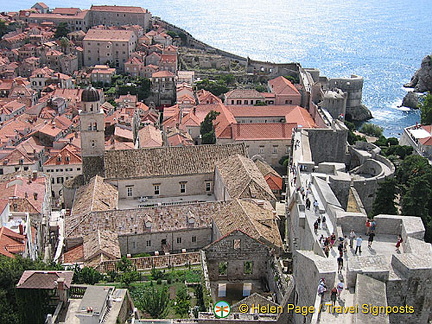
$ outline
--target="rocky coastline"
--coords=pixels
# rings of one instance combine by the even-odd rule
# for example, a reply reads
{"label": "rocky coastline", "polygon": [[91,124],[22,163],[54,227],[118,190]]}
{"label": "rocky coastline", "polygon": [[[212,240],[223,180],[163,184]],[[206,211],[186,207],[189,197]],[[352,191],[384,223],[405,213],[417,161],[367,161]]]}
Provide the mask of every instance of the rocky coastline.
{"label": "rocky coastline", "polygon": [[403,99],[402,106],[413,108],[418,108],[419,102],[419,93],[430,92],[432,91],[432,54],[424,57],[421,63],[421,67],[415,73],[411,79],[404,87],[409,88],[413,88],[413,91],[408,92]]}

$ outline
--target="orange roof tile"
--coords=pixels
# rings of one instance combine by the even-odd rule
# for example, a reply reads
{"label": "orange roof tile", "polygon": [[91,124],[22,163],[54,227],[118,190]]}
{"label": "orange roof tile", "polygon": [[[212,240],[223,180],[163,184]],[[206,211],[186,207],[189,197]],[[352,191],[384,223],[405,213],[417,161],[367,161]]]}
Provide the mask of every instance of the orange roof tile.
{"label": "orange roof tile", "polygon": [[284,77],[280,76],[276,78],[268,81],[268,82],[273,93],[281,95],[282,94],[296,94],[300,95],[299,91],[297,89],[291,82]]}
{"label": "orange roof tile", "polygon": [[236,140],[291,140],[292,136],[292,130],[298,125],[294,124],[274,123],[250,123],[246,124],[232,124],[232,138]]}

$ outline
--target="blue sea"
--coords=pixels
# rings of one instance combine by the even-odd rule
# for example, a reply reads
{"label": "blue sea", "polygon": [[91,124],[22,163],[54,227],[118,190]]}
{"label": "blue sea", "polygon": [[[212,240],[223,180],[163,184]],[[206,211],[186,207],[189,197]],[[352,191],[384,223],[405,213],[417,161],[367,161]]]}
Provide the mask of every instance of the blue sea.
{"label": "blue sea", "polygon": [[[401,0],[302,0],[159,0],[147,1],[81,0],[51,1],[47,0],[46,4],[51,8],[60,7],[73,7],[88,8],[93,4],[109,4],[142,6],[161,18],[187,30],[198,39],[229,52],[259,60],[266,60],[276,62],[300,62],[303,67],[314,67],[321,70],[321,74],[330,77],[348,77],[353,73],[364,77],[363,101],[372,111],[374,118],[372,122],[384,128],[385,135],[399,137],[404,127],[419,121],[419,111],[398,108],[406,91],[401,85],[408,82],[413,74],[419,67],[424,56],[432,53],[432,8],[430,0],[407,1]],[[1,11],[11,11],[31,7],[36,1],[2,2]]]}

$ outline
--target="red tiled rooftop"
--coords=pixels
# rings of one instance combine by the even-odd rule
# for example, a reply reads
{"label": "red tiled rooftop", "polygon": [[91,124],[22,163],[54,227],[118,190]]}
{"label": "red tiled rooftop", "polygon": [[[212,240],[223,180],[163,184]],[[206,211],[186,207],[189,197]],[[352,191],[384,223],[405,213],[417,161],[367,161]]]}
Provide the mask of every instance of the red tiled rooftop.
{"label": "red tiled rooftop", "polygon": [[292,136],[292,130],[298,125],[294,124],[274,123],[251,123],[247,124],[232,124],[232,137],[236,140],[291,140]]}
{"label": "red tiled rooftop", "polygon": [[147,10],[143,8],[139,7],[130,6],[126,6],[106,5],[92,5],[90,10],[95,11],[107,11],[111,12],[134,13],[147,13]]}

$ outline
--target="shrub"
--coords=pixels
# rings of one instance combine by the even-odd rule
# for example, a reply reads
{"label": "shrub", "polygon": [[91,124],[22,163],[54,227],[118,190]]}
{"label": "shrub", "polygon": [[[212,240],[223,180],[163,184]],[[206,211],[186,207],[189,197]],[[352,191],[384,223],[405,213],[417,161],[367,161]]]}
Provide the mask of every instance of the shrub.
{"label": "shrub", "polygon": [[370,136],[378,137],[382,136],[383,128],[378,126],[374,124],[369,123],[364,123],[360,129],[360,132]]}

